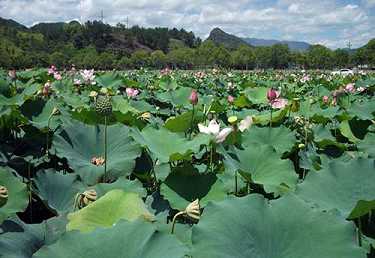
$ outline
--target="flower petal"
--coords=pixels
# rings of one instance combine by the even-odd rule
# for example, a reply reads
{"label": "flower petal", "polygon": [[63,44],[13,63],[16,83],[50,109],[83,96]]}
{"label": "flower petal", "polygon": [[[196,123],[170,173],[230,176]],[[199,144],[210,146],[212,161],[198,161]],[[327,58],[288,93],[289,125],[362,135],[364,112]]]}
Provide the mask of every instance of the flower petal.
{"label": "flower petal", "polygon": [[223,129],[216,135],[215,140],[217,143],[220,143],[224,141],[228,135],[232,132],[232,128],[225,128]]}
{"label": "flower petal", "polygon": [[253,121],[252,117],[250,116],[246,116],[246,118],[242,120],[239,124],[238,129],[242,132],[249,128],[252,125]]}
{"label": "flower petal", "polygon": [[202,124],[199,123],[198,126],[200,132],[206,134],[211,134],[210,129]]}
{"label": "flower petal", "polygon": [[283,108],[288,104],[288,100],[281,98],[277,98],[279,99],[275,99],[272,103],[271,106],[272,104],[272,108],[278,109],[282,109]]}
{"label": "flower petal", "polygon": [[220,130],[220,126],[216,121],[214,118],[213,120],[211,120],[208,126],[209,130],[212,133],[210,134],[216,135],[218,134]]}

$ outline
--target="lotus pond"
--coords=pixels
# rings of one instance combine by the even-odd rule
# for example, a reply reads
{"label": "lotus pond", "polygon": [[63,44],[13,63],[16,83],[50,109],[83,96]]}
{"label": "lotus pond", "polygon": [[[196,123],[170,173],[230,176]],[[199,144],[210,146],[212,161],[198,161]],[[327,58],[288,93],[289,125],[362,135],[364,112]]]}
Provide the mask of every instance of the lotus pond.
{"label": "lotus pond", "polygon": [[316,71],[304,72],[283,71],[245,72],[215,70],[200,71],[128,71],[96,72],[92,70],[78,71],[60,71],[54,65],[48,69],[0,72],[0,258],[148,258],[196,257],[201,258],[358,258],[374,257],[375,231],[375,74],[365,73],[344,77]]}

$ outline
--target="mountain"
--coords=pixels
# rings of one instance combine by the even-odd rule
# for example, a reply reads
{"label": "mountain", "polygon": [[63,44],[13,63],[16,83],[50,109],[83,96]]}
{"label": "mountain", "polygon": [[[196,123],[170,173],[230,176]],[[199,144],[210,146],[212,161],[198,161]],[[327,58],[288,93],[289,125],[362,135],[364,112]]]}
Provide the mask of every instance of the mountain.
{"label": "mountain", "polygon": [[208,38],[206,39],[209,40],[210,40],[217,44],[221,44],[225,46],[226,48],[231,49],[235,49],[242,45],[250,45],[242,39],[236,36],[225,32],[219,28],[214,28],[210,33]]}
{"label": "mountain", "polygon": [[253,38],[243,38],[227,33],[219,28],[214,28],[210,33],[207,39],[212,41],[217,44],[222,44],[226,47],[230,49],[235,49],[242,45],[259,46],[271,46],[277,44],[287,44],[291,50],[300,51],[306,51],[311,45],[305,42],[297,41],[288,41],[272,40]]}
{"label": "mountain", "polygon": [[26,30],[29,29],[25,26],[11,19],[4,19],[0,17],[0,26],[8,28],[18,29],[19,30]]}
{"label": "mountain", "polygon": [[277,44],[287,44],[288,46],[291,50],[302,51],[306,51],[311,45],[305,42],[299,41],[287,41],[281,40],[283,41],[277,40],[268,39],[250,38],[242,38],[242,40],[243,40],[249,44],[255,46],[271,46]]}

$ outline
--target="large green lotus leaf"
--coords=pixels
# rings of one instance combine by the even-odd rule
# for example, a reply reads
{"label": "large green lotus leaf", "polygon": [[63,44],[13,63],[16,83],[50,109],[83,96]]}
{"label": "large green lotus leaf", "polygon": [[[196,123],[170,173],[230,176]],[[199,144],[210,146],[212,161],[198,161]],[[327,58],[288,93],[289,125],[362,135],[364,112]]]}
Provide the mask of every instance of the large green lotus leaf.
{"label": "large green lotus leaf", "polygon": [[54,100],[50,100],[45,103],[45,104],[41,113],[36,116],[32,116],[32,124],[39,129],[47,128],[49,126],[50,129],[55,130],[57,127],[61,122],[57,115],[52,115],[52,113],[55,107],[57,108],[57,104]]}
{"label": "large green lotus leaf", "polygon": [[375,106],[375,102],[372,100],[365,102],[361,102],[357,101],[352,104],[348,110],[349,114],[358,117],[359,119],[366,120],[370,120],[374,119]]}
{"label": "large green lotus leaf", "polygon": [[100,86],[109,88],[116,89],[121,85],[123,84],[121,79],[120,79],[113,73],[106,73],[95,78],[96,81]]}
{"label": "large green lotus leaf", "polygon": [[355,143],[359,141],[359,139],[355,137],[352,131],[348,120],[347,120],[340,122],[340,127],[339,127],[341,134],[347,138],[352,142]]}
{"label": "large green lotus leaf", "polygon": [[138,220],[134,222],[122,221],[118,222],[114,227],[106,229],[98,229],[88,234],[74,231],[66,233],[59,241],[52,245],[44,247],[35,254],[32,258],[87,258],[165,258],[180,258],[184,257],[188,250],[183,244],[176,239],[176,237],[170,234],[159,232],[153,224]]}
{"label": "large green lotus leaf", "polygon": [[126,99],[121,96],[114,96],[112,99],[113,106],[113,110],[115,111],[119,111],[124,114],[126,114],[129,112],[137,114],[141,112],[135,108],[130,104],[128,99]]}
{"label": "large green lotus leaf", "polygon": [[124,177],[120,177],[119,179],[112,183],[101,183],[96,185],[95,188],[98,197],[100,197],[104,195],[108,192],[115,189],[120,189],[127,192],[131,192],[139,194],[139,196],[144,197],[147,195],[147,191],[143,186],[141,182],[137,180],[129,180]]}
{"label": "large green lotus leaf", "polygon": [[255,144],[265,145],[269,145],[273,147],[279,154],[281,154],[287,151],[291,150],[296,141],[294,133],[284,126],[279,127],[275,128],[264,127],[266,128],[254,127],[250,128],[246,133],[242,134],[242,139],[244,147],[251,148]]}
{"label": "large green lotus leaf", "polygon": [[268,102],[267,98],[267,94],[268,88],[262,87],[258,87],[256,88],[247,88],[244,93],[247,98],[254,104],[263,104]]}
{"label": "large green lotus leaf", "polygon": [[89,232],[98,227],[111,227],[121,219],[125,219],[131,221],[135,220],[140,217],[142,217],[147,220],[153,220],[153,216],[147,209],[144,203],[137,193],[125,192],[119,189],[116,189],[108,192],[102,197],[79,211],[69,214],[68,217],[69,222],[67,226],[67,230],[79,230],[83,232]]}
{"label": "large green lotus leaf", "polygon": [[193,119],[193,126],[200,121],[203,117],[203,113],[199,112],[194,112],[194,118],[192,118],[192,112],[193,111],[189,111],[175,117],[171,117],[166,120],[164,127],[173,132],[185,132],[189,129],[191,128],[192,119]]}
{"label": "large green lotus leaf", "polygon": [[310,207],[303,201],[292,195],[288,195],[270,203],[261,196],[256,194],[241,198],[231,197],[224,201],[207,205],[199,223],[193,227],[192,241],[193,245],[192,254],[193,258],[205,258],[209,257],[222,258],[234,257],[239,258],[340,258],[366,258],[366,251],[359,247],[355,240],[355,231],[352,224],[332,214],[324,213]]}
{"label": "large green lotus leaf", "polygon": [[195,137],[190,141],[176,133],[173,133],[164,128],[156,129],[149,126],[145,128],[140,132],[137,130],[133,130],[133,134],[134,139],[142,145],[148,148],[155,157],[158,158],[161,163],[165,163],[171,160],[190,159],[192,153],[199,151],[200,146],[204,144],[208,145],[210,139],[207,135],[201,134]]}
{"label": "large green lotus leaf", "polygon": [[59,214],[61,214],[73,211],[74,207],[74,201],[76,194],[84,191],[85,187],[82,182],[78,181],[78,176],[75,174],[68,174],[64,175],[55,171],[51,169],[50,170],[42,171],[38,172],[36,177],[34,181],[38,195],[42,200],[44,200],[49,207]]}
{"label": "large green lotus leaf", "polygon": [[338,113],[340,108],[337,106],[331,107],[331,106],[324,109],[321,109],[320,106],[313,106],[313,113],[314,111],[313,119],[320,122],[327,121],[330,119],[333,119]]}
{"label": "large green lotus leaf", "polygon": [[339,148],[345,148],[345,145],[342,144],[336,141],[335,137],[332,136],[332,133],[331,133],[329,128],[323,126],[323,125],[319,125],[315,127],[313,127],[314,138],[314,142],[316,142],[319,147],[324,148],[327,146],[333,145],[338,147]]}
{"label": "large green lotus leaf", "polygon": [[368,133],[362,141],[361,141],[357,144],[358,150],[364,152],[368,153],[371,157],[375,157],[375,133]]}
{"label": "large green lotus leaf", "polygon": [[255,144],[253,146],[237,151],[237,153],[240,163],[240,168],[244,176],[252,181],[252,182],[263,185],[266,192],[274,192],[279,194],[290,189],[294,189],[297,182],[298,177],[294,170],[293,163],[289,160],[285,160],[281,159],[279,154],[275,152],[272,146]]}
{"label": "large green lotus leaf", "polygon": [[[349,215],[353,212],[357,217],[359,214],[364,215],[372,209],[367,205],[360,205],[356,208],[361,208],[361,210],[356,210],[354,209],[360,201],[375,201],[375,189],[374,185],[375,179],[375,171],[374,160],[360,158],[345,162],[343,161],[331,161],[317,173],[309,173],[305,180],[297,189],[297,195],[305,200],[316,204],[324,210],[338,209],[345,218],[354,218]],[[375,205],[371,207],[374,209]]]}
{"label": "large green lotus leaf", "polygon": [[[104,165],[98,167],[90,162],[93,157],[104,157],[104,125],[96,126],[86,125],[77,121],[64,121],[63,132],[54,136],[53,142],[53,146],[56,150],[58,156],[67,159],[69,165],[75,172],[79,174],[83,181],[87,184],[91,185],[95,184],[104,173]],[[108,127],[107,131],[108,137],[107,148],[108,152],[107,173],[107,178],[116,179],[117,177],[131,173],[135,164],[135,158],[139,156],[141,150],[140,146],[129,137],[129,129],[123,125],[117,124]]]}
{"label": "large green lotus leaf", "polygon": [[12,224],[12,230],[9,230],[2,234],[0,234],[0,257],[9,258],[31,258],[33,254],[37,251],[44,245],[48,245],[53,243],[65,232],[66,218],[62,217],[57,217],[47,220],[40,224],[26,224],[19,220],[11,221],[5,221]]}
{"label": "large green lotus leaf", "polygon": [[217,178],[215,174],[211,173],[199,174],[198,171],[190,166],[178,167],[169,175],[161,186],[161,193],[169,202],[172,208],[180,210],[184,210],[189,203],[197,199],[199,199],[202,206],[206,205],[209,201],[216,201],[224,199],[227,194],[224,184]]}
{"label": "large green lotus leaf", "polygon": [[163,92],[164,93],[160,93],[156,96],[162,101],[165,102],[169,102],[176,106],[184,106],[189,105],[189,97],[193,89],[185,87],[182,87],[176,90]]}
{"label": "large green lotus leaf", "polygon": [[[254,124],[258,124],[264,126],[270,123],[270,111],[265,111],[267,112],[263,112],[258,115],[255,115],[253,118]],[[285,108],[284,109],[275,111],[272,112],[272,123],[277,123],[281,121],[286,115],[289,109]]]}
{"label": "large green lotus leaf", "polygon": [[14,176],[12,170],[4,167],[0,167],[0,186],[6,187],[8,191],[8,198],[6,202],[0,208],[0,224],[7,218],[14,215],[16,213],[25,210],[28,204],[28,193],[26,184],[22,183],[18,178]]}

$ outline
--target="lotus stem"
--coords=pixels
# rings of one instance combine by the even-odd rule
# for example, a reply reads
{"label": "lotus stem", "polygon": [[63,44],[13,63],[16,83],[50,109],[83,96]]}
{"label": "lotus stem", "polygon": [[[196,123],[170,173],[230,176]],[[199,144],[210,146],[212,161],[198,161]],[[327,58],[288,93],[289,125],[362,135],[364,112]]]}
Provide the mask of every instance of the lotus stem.
{"label": "lotus stem", "polygon": [[174,232],[175,225],[177,217],[185,214],[185,211],[182,211],[178,212],[178,213],[174,215],[172,222],[171,234],[175,233]]}
{"label": "lotus stem", "polygon": [[105,159],[104,166],[104,182],[106,182],[107,166],[107,161],[108,163],[107,156],[107,116],[104,116],[105,127],[104,130],[104,161]]}
{"label": "lotus stem", "polygon": [[361,248],[362,244],[362,230],[361,219],[359,216],[357,223],[358,221],[358,230],[357,228],[358,232],[357,230],[358,234],[358,243]]}
{"label": "lotus stem", "polygon": [[238,179],[237,170],[235,173],[235,196],[237,196],[238,188]]}
{"label": "lotus stem", "polygon": [[32,193],[31,186],[32,188],[31,181],[31,170],[30,166],[31,166],[29,162],[28,165],[28,183],[27,185],[29,198],[30,208],[30,221],[31,223],[33,218],[32,201]]}
{"label": "lotus stem", "polygon": [[270,117],[270,125],[269,125],[271,129],[272,127],[272,117],[273,109],[271,106]]}
{"label": "lotus stem", "polygon": [[193,104],[192,107],[193,107],[192,112],[191,120],[190,129],[189,139],[190,141],[193,130],[194,117],[195,113],[194,115],[195,111],[195,108]]}

